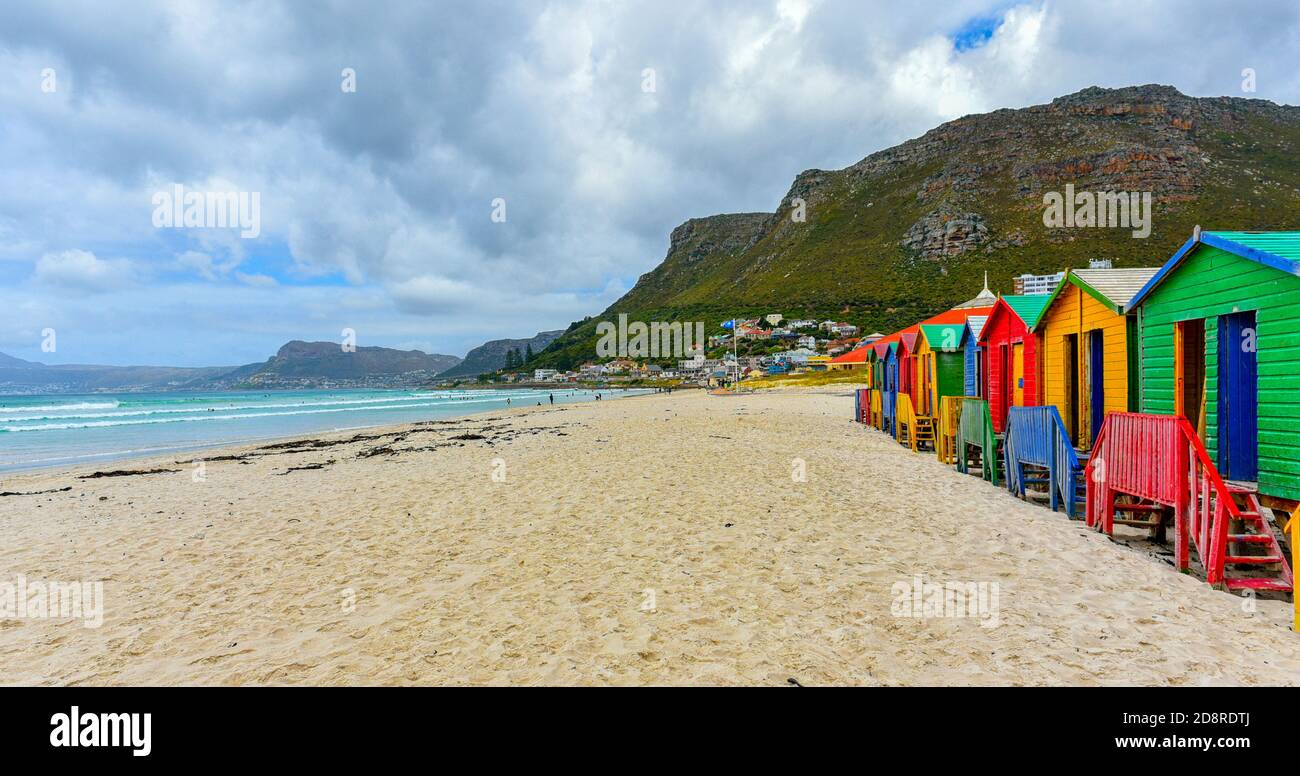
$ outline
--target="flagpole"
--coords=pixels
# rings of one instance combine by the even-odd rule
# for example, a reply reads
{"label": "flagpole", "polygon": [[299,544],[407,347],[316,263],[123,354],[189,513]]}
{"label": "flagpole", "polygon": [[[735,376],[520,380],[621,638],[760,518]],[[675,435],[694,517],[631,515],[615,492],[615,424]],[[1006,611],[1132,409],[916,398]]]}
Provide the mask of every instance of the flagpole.
{"label": "flagpole", "polygon": [[732,322],[733,342],[733,361],[735,365],[735,375],[733,379],[733,392],[738,391],[739,374],[738,355],[738,334],[736,320],[733,316]]}

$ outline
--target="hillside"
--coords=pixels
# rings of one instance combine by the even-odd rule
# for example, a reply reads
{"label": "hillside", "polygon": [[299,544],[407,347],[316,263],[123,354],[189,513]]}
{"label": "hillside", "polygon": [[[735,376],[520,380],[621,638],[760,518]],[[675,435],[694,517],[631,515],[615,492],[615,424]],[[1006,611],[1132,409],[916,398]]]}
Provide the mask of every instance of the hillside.
{"label": "hillside", "polygon": [[[595,324],[621,311],[641,320],[704,320],[710,334],[724,318],[770,312],[847,320],[869,330],[891,331],[975,295],[987,270],[994,291],[1010,292],[1012,275],[1082,266],[1091,258],[1112,258],[1117,266],[1156,266],[1168,258],[1199,223],[1206,229],[1286,229],[1300,222],[1300,108],[1241,98],[1190,98],[1171,87],[1150,85],[1117,89],[1090,88],[1043,105],[963,117],[838,171],[809,170],[798,175],[774,213],[720,215],[690,220],[672,231],[665,260],[601,315],[574,324],[536,361],[539,366],[569,366],[594,356]],[[1125,228],[1045,228],[1043,193],[1062,192],[1068,183],[1078,191],[1151,191],[1155,209],[1150,237],[1137,239]],[[806,201],[806,222],[793,220],[796,197]]]}
{"label": "hillside", "polygon": [[145,366],[61,365],[50,365],[22,360],[0,353],[0,394],[59,393],[77,393],[111,391],[184,390],[204,381],[229,372],[231,367],[208,367],[196,368]]}
{"label": "hillside", "polygon": [[338,342],[315,342],[291,341],[280,348],[276,355],[266,361],[237,367],[209,367],[193,368],[142,366],[50,365],[24,361],[0,353],[0,393],[65,393],[185,390],[204,391],[240,388],[308,388],[326,384],[336,387],[364,387],[385,388],[418,387],[436,374],[459,363],[459,357],[377,347],[358,347],[355,352],[344,353]]}
{"label": "hillside", "polygon": [[554,331],[540,332],[532,338],[522,339],[502,339],[489,341],[469,351],[460,363],[438,374],[439,379],[455,377],[471,377],[488,372],[493,372],[505,367],[508,352],[513,349],[525,355],[530,346],[534,354],[541,352],[552,342],[562,334],[563,330]]}
{"label": "hillside", "polygon": [[456,365],[461,361],[457,356],[425,353],[417,350],[404,351],[380,347],[356,347],[354,351],[344,351],[338,342],[307,342],[294,340],[283,345],[275,355],[263,363],[246,365],[213,381],[225,387],[248,387],[271,388],[303,387],[325,384],[343,387],[416,387],[440,372]]}

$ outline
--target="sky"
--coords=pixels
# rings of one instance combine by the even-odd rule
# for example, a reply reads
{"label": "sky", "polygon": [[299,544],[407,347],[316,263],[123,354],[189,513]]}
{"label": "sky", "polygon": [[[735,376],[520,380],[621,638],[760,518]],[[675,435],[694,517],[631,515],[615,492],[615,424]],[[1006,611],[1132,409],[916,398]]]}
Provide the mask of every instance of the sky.
{"label": "sky", "polygon": [[[461,355],[487,339],[530,336],[601,312],[664,258],[671,228],[695,216],[774,209],[800,170],[841,168],[961,115],[1042,103],[1086,87],[1163,83],[1195,96],[1231,95],[1300,104],[1300,3],[1166,0],[876,2],[819,0],[684,2],[274,2],[9,2],[0,21],[0,352],[46,363],[231,365],[264,360],[289,339],[341,341],[348,328],[358,343]],[[177,188],[199,198],[243,192],[257,229],[232,228],[198,207],[195,221],[168,224],[166,200]]]}

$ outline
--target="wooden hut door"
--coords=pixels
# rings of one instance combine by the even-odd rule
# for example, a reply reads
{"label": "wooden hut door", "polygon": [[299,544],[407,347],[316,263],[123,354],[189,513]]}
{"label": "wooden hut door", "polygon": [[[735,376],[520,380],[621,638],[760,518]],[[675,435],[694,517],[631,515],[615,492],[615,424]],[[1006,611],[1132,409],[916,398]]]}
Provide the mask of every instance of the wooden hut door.
{"label": "wooden hut door", "polygon": [[1198,431],[1204,403],[1205,373],[1205,335],[1203,319],[1176,322],[1174,335],[1175,365],[1175,413],[1187,419]]}
{"label": "wooden hut door", "polygon": [[1248,311],[1221,316],[1218,321],[1218,397],[1217,414],[1218,436],[1218,466],[1225,479],[1254,482],[1258,477],[1257,446],[1257,368],[1255,311]]}
{"label": "wooden hut door", "polygon": [[1015,343],[1013,346],[1013,365],[1012,384],[1014,392],[1014,406],[1021,407],[1025,406],[1024,397],[1024,379],[1025,375],[1024,366],[1024,347],[1023,343]]}
{"label": "wooden hut door", "polygon": [[997,398],[1001,411],[1001,418],[1006,419],[1008,409],[1011,405],[1013,392],[1011,385],[1011,366],[1008,346],[1004,344],[998,346],[999,358],[999,367],[997,372],[999,384]]}
{"label": "wooden hut door", "polygon": [[1064,336],[1062,357],[1063,365],[1063,378],[1065,386],[1064,394],[1066,405],[1065,421],[1068,433],[1076,443],[1082,444],[1079,421],[1080,407],[1078,343],[1078,334],[1070,334]]}
{"label": "wooden hut door", "polygon": [[931,354],[927,353],[918,357],[917,377],[919,382],[917,393],[916,414],[920,416],[930,415],[928,408],[930,365]]}
{"label": "wooden hut door", "polygon": [[1089,378],[1089,386],[1088,391],[1090,414],[1090,430],[1088,441],[1095,439],[1100,430],[1105,415],[1104,406],[1104,342],[1102,330],[1093,330],[1089,333],[1089,366],[1088,370]]}

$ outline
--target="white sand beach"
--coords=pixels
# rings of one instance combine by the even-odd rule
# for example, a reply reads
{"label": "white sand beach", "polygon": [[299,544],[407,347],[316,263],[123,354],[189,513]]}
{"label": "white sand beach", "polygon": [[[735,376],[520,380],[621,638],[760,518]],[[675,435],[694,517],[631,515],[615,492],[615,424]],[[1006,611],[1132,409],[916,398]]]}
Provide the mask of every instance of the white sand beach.
{"label": "white sand beach", "polygon": [[[1300,684],[1300,635],[1290,631],[1290,603],[1261,599],[1250,614],[1241,600],[1072,522],[850,422],[852,397],[842,388],[724,397],[688,391],[563,407],[527,408],[417,426],[337,434],[300,444],[205,452],[204,477],[197,482],[187,456],[116,463],[98,469],[166,471],[79,480],[95,468],[5,477],[0,491],[53,493],[0,497],[0,579],[103,580],[106,604],[102,628],[70,620],[0,619],[0,682],[7,684],[256,684],[911,685]],[[893,615],[891,587],[920,575],[929,582],[997,583],[999,610],[995,628],[975,618],[912,618]],[[806,482],[794,481],[795,458],[806,464]]]}

